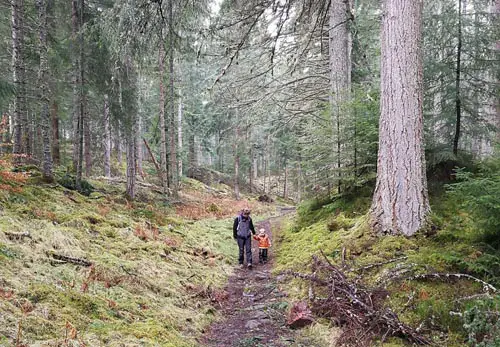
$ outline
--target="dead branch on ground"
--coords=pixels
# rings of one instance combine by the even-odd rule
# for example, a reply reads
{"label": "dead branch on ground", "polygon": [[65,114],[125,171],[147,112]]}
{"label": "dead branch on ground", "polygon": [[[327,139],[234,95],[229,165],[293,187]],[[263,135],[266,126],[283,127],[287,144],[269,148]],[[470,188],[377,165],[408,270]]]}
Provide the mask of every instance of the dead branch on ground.
{"label": "dead branch on ground", "polygon": [[383,305],[388,294],[386,290],[378,288],[372,289],[355,282],[347,277],[345,273],[328,261],[325,256],[323,260],[313,255],[312,274],[306,274],[289,271],[284,273],[290,276],[303,279],[311,282],[311,287],[315,292],[310,303],[312,311],[318,316],[330,318],[343,327],[343,335],[338,340],[338,345],[351,346],[361,346],[368,345],[376,336],[384,339],[388,336],[402,337],[412,343],[423,345],[431,345],[430,341],[411,327],[401,322],[395,313]]}

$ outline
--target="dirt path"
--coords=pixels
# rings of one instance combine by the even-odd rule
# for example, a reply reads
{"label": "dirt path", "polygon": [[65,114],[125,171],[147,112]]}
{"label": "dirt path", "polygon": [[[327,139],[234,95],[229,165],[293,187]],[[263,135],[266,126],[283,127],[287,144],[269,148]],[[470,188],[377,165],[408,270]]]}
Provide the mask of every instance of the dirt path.
{"label": "dirt path", "polygon": [[[275,277],[271,273],[274,260],[274,247],[269,250],[269,263],[262,265],[258,264],[258,249],[254,240],[253,247],[253,259],[254,267],[250,271],[246,268],[236,270],[234,275],[229,278],[229,282],[225,289],[229,296],[227,300],[222,304],[221,315],[224,319],[213,324],[203,338],[200,345],[214,347],[287,346],[295,344],[294,331],[289,329],[286,325],[286,315],[287,311],[286,294],[280,291]],[[273,240],[272,231],[279,229],[280,218],[273,218],[256,224],[256,230],[264,227]],[[235,253],[238,248],[235,244]]]}

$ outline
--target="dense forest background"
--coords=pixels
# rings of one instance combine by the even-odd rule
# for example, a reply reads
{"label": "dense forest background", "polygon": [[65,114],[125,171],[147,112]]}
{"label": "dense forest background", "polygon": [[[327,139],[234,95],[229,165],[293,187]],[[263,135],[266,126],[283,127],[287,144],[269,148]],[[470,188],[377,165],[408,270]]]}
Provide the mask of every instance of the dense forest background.
{"label": "dense forest background", "polygon": [[[134,197],[134,180],[152,176],[173,195],[177,193],[180,176],[194,174],[193,170],[201,165],[232,175],[237,182],[260,183],[259,189],[299,201],[320,191],[341,192],[375,179],[380,105],[380,26],[382,10],[378,1],[363,0],[351,2],[333,1],[224,1],[219,3],[179,1],[45,1],[14,0],[2,2],[1,34],[0,107],[2,115],[2,152],[15,154],[17,160],[39,164],[48,180],[61,168],[75,174],[78,186],[83,176],[128,176],[127,193]],[[449,1],[425,2],[422,16],[423,106],[426,165],[430,178],[451,175],[453,167],[467,165],[493,156],[499,126],[498,1]],[[154,157],[159,168],[143,168],[143,161],[151,162]]]}

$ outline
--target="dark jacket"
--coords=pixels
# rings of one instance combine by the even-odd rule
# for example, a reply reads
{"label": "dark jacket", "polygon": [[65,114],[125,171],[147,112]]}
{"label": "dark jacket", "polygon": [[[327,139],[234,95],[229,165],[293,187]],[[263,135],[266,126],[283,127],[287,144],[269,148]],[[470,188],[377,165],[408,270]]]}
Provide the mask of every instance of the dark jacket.
{"label": "dark jacket", "polygon": [[[237,239],[236,238],[238,237],[237,232],[237,230],[240,218],[245,218],[241,216],[237,216],[234,220],[233,227],[233,238]],[[250,221],[249,222],[249,227],[253,235],[257,234],[256,233],[255,230],[251,217],[248,217]]]}

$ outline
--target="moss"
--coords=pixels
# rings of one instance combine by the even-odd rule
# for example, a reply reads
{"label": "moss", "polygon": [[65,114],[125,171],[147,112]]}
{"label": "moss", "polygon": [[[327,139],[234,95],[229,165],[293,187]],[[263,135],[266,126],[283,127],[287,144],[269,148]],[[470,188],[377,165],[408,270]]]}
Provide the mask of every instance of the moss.
{"label": "moss", "polygon": [[[476,243],[477,235],[473,220],[465,213],[461,212],[453,201],[441,196],[432,216],[432,228],[410,238],[403,236],[377,236],[370,231],[368,215],[363,215],[353,209],[354,203],[347,201],[315,201],[304,204],[299,208],[299,215],[295,222],[284,227],[277,238],[278,248],[276,263],[278,272],[290,269],[306,273],[311,256],[323,252],[331,262],[340,263],[343,249],[345,249],[347,267],[356,268],[405,256],[406,259],[373,267],[366,271],[356,273],[357,279],[370,286],[378,286],[388,273],[398,267],[407,267],[416,273],[449,272],[460,272],[472,274],[498,286],[500,282],[500,255],[486,245]],[[481,286],[470,280],[448,281],[395,281],[388,287],[390,296],[386,303],[397,313],[402,321],[413,326],[423,325],[436,343],[445,343],[450,346],[462,346],[467,337],[463,322],[458,316],[450,315],[450,311],[462,313],[467,308],[462,301],[456,299],[483,292]],[[307,296],[308,283],[297,279],[286,282],[285,287],[291,298],[303,298]],[[406,343],[396,337],[382,345],[387,346],[402,346]]]}
{"label": "moss", "polygon": [[[219,317],[209,301],[193,297],[185,288],[186,283],[217,288],[224,285],[237,259],[237,249],[232,239],[230,219],[215,219],[187,222],[153,199],[131,204],[125,201],[119,203],[122,189],[101,182],[93,183],[104,194],[98,201],[60,187],[51,188],[26,185],[22,193],[10,193],[4,197],[8,203],[2,204],[3,210],[0,216],[0,276],[3,287],[12,289],[17,297],[31,302],[35,308],[26,322],[25,340],[41,344],[64,335],[66,320],[74,325],[83,341],[89,345],[119,346],[120,344],[143,345],[195,346],[194,340],[185,336],[198,336],[210,321]],[[5,326],[0,332],[15,330],[22,312],[20,308],[0,300],[0,325]],[[89,277],[89,269],[72,264],[52,264],[46,253],[51,251],[69,256],[85,258],[93,262],[96,273]],[[21,242],[9,240],[1,231],[21,232],[29,229],[34,242]],[[145,241],[134,235],[136,225],[140,225],[150,234]],[[147,221],[158,227],[156,236],[149,230]],[[207,257],[200,253],[200,249],[207,250]],[[184,324],[188,318],[191,324]]]}

